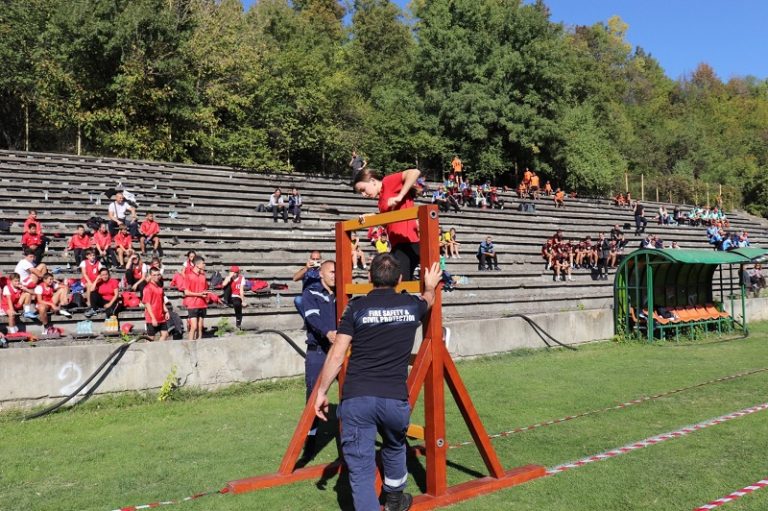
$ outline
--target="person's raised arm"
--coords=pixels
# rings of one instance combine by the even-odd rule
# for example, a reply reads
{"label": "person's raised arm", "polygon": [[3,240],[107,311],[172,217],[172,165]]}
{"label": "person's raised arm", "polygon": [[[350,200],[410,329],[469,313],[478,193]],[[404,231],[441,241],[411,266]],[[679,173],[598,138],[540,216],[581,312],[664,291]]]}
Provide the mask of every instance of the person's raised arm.
{"label": "person's raised arm", "polygon": [[422,293],[421,298],[427,302],[428,308],[432,307],[434,303],[436,289],[442,278],[442,271],[438,262],[434,262],[431,267],[425,270],[424,277],[424,290]]}
{"label": "person's raised arm", "polygon": [[327,392],[330,386],[339,374],[353,337],[347,334],[337,333],[319,377],[318,392],[314,406],[316,416],[322,420],[327,422],[327,415],[329,407]]}
{"label": "person's raised arm", "polygon": [[401,202],[416,182],[420,175],[420,171],[417,169],[409,169],[402,172],[402,189],[398,195],[387,200],[388,207],[392,207]]}

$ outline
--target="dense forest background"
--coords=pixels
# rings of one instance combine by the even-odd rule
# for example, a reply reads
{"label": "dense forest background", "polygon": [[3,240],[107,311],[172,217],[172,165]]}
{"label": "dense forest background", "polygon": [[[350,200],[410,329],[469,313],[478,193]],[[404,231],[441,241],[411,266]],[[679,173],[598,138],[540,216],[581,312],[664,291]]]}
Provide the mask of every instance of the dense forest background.
{"label": "dense forest background", "polygon": [[550,21],[546,2],[524,3],[520,0],[412,0],[413,18],[406,18],[397,5],[385,0],[260,0],[246,12],[238,0],[5,0],[0,15],[0,147],[230,165],[256,170],[346,172],[352,147],[364,154],[373,168],[385,172],[416,166],[435,179],[442,174],[454,154],[460,155],[470,176],[510,182],[528,166],[562,187],[600,196],[624,190],[626,179],[637,198],[642,175],[646,198],[701,203],[712,202],[722,186],[726,206],[744,206],[755,214],[768,215],[768,82],[748,76],[723,82],[705,62],[684,79],[671,80],[652,56],[625,41],[626,25],[618,17],[590,26],[567,27]]}

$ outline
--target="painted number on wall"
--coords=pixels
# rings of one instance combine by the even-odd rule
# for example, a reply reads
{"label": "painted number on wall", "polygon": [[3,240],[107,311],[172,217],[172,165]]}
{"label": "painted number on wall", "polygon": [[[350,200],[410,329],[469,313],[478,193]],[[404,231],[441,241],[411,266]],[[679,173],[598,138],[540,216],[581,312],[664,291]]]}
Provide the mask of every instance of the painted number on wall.
{"label": "painted number on wall", "polygon": [[73,362],[67,362],[60,370],[58,374],[58,379],[63,382],[68,382],[60,389],[60,393],[64,395],[69,395],[77,389],[81,383],[82,379],[82,370],[78,365]]}

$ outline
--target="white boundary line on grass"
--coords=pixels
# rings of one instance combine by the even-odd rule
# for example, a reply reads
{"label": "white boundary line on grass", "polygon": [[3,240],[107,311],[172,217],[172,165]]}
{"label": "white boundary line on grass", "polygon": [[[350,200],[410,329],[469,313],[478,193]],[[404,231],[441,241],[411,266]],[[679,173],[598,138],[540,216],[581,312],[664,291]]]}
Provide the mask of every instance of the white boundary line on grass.
{"label": "white boundary line on grass", "polygon": [[736,500],[757,490],[768,487],[768,479],[763,479],[741,489],[701,506],[695,508],[693,511],[706,511],[714,509],[727,503]]}
{"label": "white boundary line on grass", "polygon": [[586,457],[579,460],[559,465],[552,467],[547,470],[547,476],[557,475],[568,470],[586,465],[593,462],[601,461],[660,443],[669,440],[689,435],[691,433],[735,419],[761,411],[768,409],[768,403],[763,403],[735,412],[679,429],[678,430],[654,436],[591,456]]}

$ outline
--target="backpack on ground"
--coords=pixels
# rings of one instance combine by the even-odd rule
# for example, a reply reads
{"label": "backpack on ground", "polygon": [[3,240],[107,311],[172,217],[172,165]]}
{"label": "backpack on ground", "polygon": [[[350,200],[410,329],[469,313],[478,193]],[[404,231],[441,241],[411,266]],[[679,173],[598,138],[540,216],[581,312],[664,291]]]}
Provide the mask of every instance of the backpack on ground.
{"label": "backpack on ground", "polygon": [[219,288],[223,282],[224,278],[220,272],[216,271],[211,277],[209,281],[209,285],[211,289]]}
{"label": "backpack on ground", "polygon": [[140,306],[141,301],[138,295],[133,292],[127,291],[122,293],[122,297],[123,305],[127,308],[135,308]]}
{"label": "backpack on ground", "polygon": [[168,331],[174,340],[179,340],[183,338],[184,332],[184,325],[182,320],[178,313],[172,310],[169,310]]}

